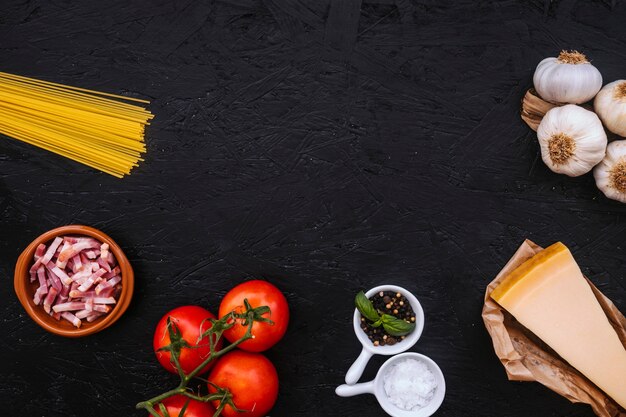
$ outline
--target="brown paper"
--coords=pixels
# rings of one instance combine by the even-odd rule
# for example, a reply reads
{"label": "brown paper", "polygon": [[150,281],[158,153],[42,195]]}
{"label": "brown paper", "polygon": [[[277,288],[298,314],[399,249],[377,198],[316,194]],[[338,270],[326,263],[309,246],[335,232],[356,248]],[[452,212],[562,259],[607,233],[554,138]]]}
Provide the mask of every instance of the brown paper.
{"label": "brown paper", "polygon": [[[595,414],[601,417],[626,417],[626,411],[579,372],[558,356],[552,349],[514,319],[512,315],[506,311],[490,298],[491,292],[506,276],[525,261],[543,249],[527,239],[492,282],[487,286],[482,316],[486,327],[492,339],[495,351],[505,369],[509,380],[524,381],[536,381],[540,383],[573,402],[579,402],[590,404]],[[608,298],[603,295],[588,279],[589,284],[620,339],[626,349],[626,319]]]}

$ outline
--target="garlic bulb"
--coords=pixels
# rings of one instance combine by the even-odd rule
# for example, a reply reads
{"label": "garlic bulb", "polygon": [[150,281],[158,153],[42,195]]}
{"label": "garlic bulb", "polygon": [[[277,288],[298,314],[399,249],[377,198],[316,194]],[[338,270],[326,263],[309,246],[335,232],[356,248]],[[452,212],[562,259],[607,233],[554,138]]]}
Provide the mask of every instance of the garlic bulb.
{"label": "garlic bulb", "polygon": [[601,122],[596,114],[572,104],[556,107],[547,112],[539,125],[537,132],[543,161],[552,171],[574,177],[587,173],[604,158],[607,144],[607,137]]}
{"label": "garlic bulb", "polygon": [[597,187],[609,198],[626,203],[626,140],[618,140],[610,143],[607,148],[606,155],[599,165],[597,165],[593,172]]}
{"label": "garlic bulb", "polygon": [[579,104],[591,100],[598,92],[602,86],[602,77],[600,73],[587,59],[584,54],[574,51],[562,51],[558,58],[551,57],[543,60],[539,63],[534,74],[533,81],[535,89],[544,100],[556,103],[568,103]]}
{"label": "garlic bulb", "polygon": [[608,84],[601,89],[594,101],[594,109],[608,130],[618,135],[626,137],[626,80],[619,80]]}

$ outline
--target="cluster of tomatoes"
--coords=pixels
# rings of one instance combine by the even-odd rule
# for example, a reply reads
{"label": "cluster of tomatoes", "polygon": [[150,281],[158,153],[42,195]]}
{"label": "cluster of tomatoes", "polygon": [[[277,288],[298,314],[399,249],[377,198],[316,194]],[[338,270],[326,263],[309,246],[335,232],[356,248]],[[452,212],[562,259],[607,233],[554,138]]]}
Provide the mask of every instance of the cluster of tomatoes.
{"label": "cluster of tomatoes", "polygon": [[[251,329],[253,337],[239,344],[238,348],[209,363],[199,374],[210,372],[207,377],[209,394],[216,392],[215,386],[228,389],[232,395],[233,402],[238,411],[228,405],[222,410],[221,417],[263,417],[273,407],[278,395],[278,376],[274,365],[261,353],[276,344],[284,335],[287,329],[289,318],[288,305],[283,293],[267,281],[255,280],[245,282],[235,287],[226,294],[219,307],[219,317],[224,317],[233,311],[240,312],[244,307],[244,300],[247,300],[251,307],[269,306],[270,312],[265,314],[271,322],[255,321]],[[172,361],[171,352],[162,349],[170,344],[170,334],[168,330],[168,319],[177,326],[181,336],[189,346],[181,348],[178,360],[180,367],[185,374],[189,374],[201,365],[211,353],[209,341],[200,338],[211,326],[209,319],[216,319],[212,313],[200,306],[181,306],[165,314],[158,324],[153,339],[153,346],[158,360],[165,369],[173,373],[179,373]],[[190,399],[180,394],[165,399],[162,403],[171,417],[183,417],[179,412],[187,404],[184,417],[212,417],[220,401],[209,403]],[[242,338],[246,333],[248,326],[240,321],[224,332],[223,336],[232,343]],[[216,343],[216,349],[222,349],[222,339]]]}

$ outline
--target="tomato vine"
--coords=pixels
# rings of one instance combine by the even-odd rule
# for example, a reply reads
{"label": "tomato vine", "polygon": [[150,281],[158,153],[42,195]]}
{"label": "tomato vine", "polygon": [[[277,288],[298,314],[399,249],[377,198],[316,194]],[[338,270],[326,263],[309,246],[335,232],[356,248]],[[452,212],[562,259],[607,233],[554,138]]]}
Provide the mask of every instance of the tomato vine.
{"label": "tomato vine", "polygon": [[[189,384],[211,361],[216,360],[227,353],[233,350],[240,344],[249,339],[253,338],[252,329],[254,322],[273,322],[262,316],[270,311],[269,306],[252,307],[247,300],[244,300],[244,310],[240,313],[233,311],[219,319],[209,319],[211,327],[200,335],[196,344],[192,345],[182,338],[180,330],[177,325],[167,317],[167,328],[171,342],[159,350],[170,352],[171,361],[177,370],[180,380],[177,387],[154,397],[136,404],[136,409],[145,409],[152,417],[171,417],[162,402],[167,398],[177,395],[182,395],[188,398],[187,402],[180,411],[179,416],[183,416],[190,400],[205,402],[219,401],[219,405],[213,417],[218,417],[226,405],[230,405],[234,409],[238,411],[246,411],[237,409],[234,404],[230,390],[211,384],[217,392],[204,395],[197,395],[189,388]],[[198,343],[208,337],[210,348],[210,354],[201,364],[188,374],[183,371],[179,362],[180,354],[183,348],[193,349],[199,347]],[[243,336],[226,347],[217,351],[216,347],[224,332],[236,324],[237,320],[241,320],[241,324],[247,328]]]}

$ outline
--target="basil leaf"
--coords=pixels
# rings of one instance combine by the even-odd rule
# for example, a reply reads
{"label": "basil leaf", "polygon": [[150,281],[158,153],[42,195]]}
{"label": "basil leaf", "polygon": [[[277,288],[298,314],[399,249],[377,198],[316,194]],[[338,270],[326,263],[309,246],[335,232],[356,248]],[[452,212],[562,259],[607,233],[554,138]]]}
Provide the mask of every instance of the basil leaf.
{"label": "basil leaf", "polygon": [[355,301],[355,305],[357,309],[358,309],[362,316],[369,320],[369,321],[376,322],[380,317],[378,313],[371,302],[363,292],[364,291],[360,291],[356,296]]}
{"label": "basil leaf", "polygon": [[410,323],[403,320],[387,314],[383,314],[381,318],[383,327],[385,331],[389,334],[393,336],[402,336],[406,335],[411,332],[415,329],[415,323]]}
{"label": "basil leaf", "polygon": [[382,323],[383,323],[382,318],[379,318],[378,320],[372,323],[371,324],[372,327],[376,328],[380,327]]}

